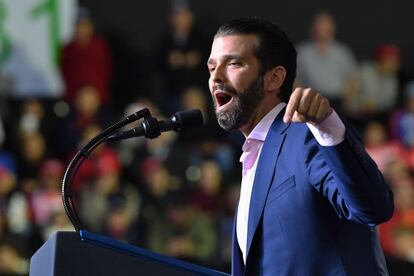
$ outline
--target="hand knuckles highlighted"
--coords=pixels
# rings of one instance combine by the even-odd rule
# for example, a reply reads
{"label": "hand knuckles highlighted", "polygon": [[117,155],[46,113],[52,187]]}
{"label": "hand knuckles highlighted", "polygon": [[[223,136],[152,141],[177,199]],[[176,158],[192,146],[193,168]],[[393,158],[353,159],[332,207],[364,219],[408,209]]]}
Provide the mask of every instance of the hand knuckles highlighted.
{"label": "hand knuckles highlighted", "polygon": [[307,90],[303,90],[302,95],[302,97],[307,97],[308,95],[309,94]]}
{"label": "hand knuckles highlighted", "polygon": [[310,88],[305,88],[297,87],[294,91],[288,104],[287,111],[290,115],[291,113],[292,122],[314,122],[318,123],[325,119],[330,110],[331,110],[329,100],[325,97]]}

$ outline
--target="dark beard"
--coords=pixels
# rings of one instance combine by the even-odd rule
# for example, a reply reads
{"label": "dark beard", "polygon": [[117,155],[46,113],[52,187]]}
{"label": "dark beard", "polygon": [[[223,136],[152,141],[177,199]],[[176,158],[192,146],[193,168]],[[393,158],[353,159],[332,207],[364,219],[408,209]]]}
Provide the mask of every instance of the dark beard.
{"label": "dark beard", "polygon": [[251,117],[253,113],[257,108],[259,104],[264,97],[263,80],[263,76],[258,76],[253,82],[246,90],[241,92],[237,92],[234,88],[226,85],[218,85],[219,88],[231,94],[233,98],[233,102],[232,106],[220,112],[217,112],[217,104],[215,100],[214,102],[218,124],[225,130],[234,130],[239,129],[248,122]]}

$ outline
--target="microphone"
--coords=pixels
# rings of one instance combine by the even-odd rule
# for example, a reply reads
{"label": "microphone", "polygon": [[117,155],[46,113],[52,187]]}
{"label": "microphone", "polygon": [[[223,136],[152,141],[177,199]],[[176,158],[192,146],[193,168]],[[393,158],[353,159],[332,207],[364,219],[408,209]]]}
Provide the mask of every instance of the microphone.
{"label": "microphone", "polygon": [[126,139],[136,137],[144,136],[151,139],[158,137],[162,132],[170,131],[172,130],[178,132],[184,129],[194,128],[203,125],[203,117],[201,111],[197,109],[187,111],[181,111],[176,113],[165,121],[159,121],[151,116],[144,119],[140,126],[134,128],[130,130],[114,134],[106,138],[106,141],[117,141]]}

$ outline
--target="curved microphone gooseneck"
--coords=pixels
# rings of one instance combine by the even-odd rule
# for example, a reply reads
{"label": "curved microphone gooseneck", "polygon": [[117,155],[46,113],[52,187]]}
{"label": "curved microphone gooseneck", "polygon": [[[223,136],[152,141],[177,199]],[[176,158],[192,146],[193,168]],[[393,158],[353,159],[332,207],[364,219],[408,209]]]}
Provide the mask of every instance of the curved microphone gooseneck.
{"label": "curved microphone gooseneck", "polygon": [[104,142],[107,137],[112,134],[119,129],[128,124],[143,118],[149,119],[152,118],[149,111],[146,107],[145,109],[138,111],[131,115],[130,115],[105,129],[105,130],[96,136],[89,142],[79,150],[69,164],[64,175],[62,182],[62,188],[61,192],[63,204],[66,213],[72,224],[77,232],[83,229],[73,201],[73,193],[71,189],[70,184],[74,178],[77,172],[81,166],[84,160],[88,158],[91,152],[99,145]]}
{"label": "curved microphone gooseneck", "polygon": [[[104,142],[121,140],[136,137],[144,136],[151,139],[160,136],[161,132],[173,130],[178,131],[187,128],[192,128],[203,124],[203,118],[200,110],[196,110],[184,111],[175,113],[172,117],[164,121],[159,121],[152,117],[148,109],[146,108],[133,114],[112,125],[96,136],[80,149],[69,164],[62,180],[62,198],[65,211],[72,224],[77,232],[83,230],[81,222],[76,210],[73,199],[73,192],[70,188],[70,184],[84,161],[88,158],[91,152],[99,145]],[[119,129],[126,125],[143,118],[144,119],[139,126],[131,130],[115,133]]]}

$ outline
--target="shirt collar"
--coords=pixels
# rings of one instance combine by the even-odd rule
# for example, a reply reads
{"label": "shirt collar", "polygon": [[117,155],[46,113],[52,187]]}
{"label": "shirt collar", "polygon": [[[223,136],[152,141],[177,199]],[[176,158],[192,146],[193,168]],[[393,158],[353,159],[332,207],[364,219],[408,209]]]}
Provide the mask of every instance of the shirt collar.
{"label": "shirt collar", "polygon": [[245,140],[252,139],[258,140],[264,142],[267,135],[274,120],[285,106],[286,106],[286,103],[282,102],[277,105],[263,117],[248,136]]}

